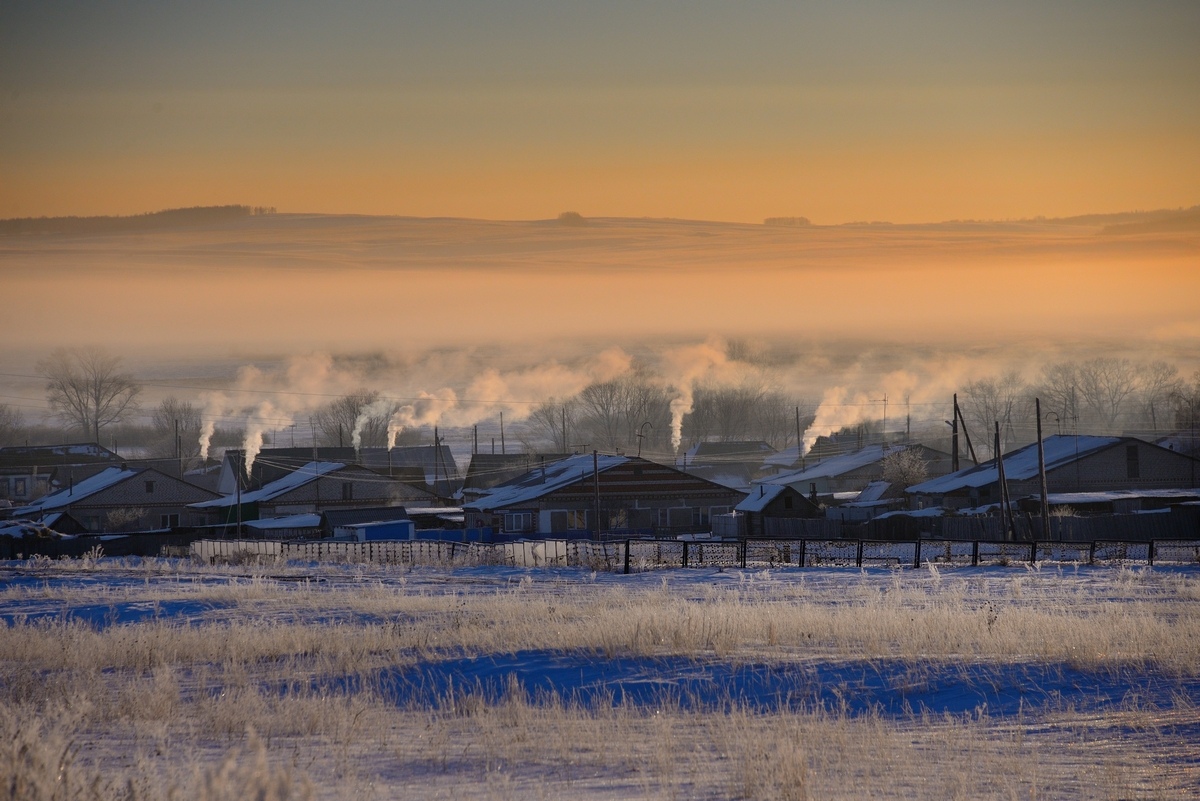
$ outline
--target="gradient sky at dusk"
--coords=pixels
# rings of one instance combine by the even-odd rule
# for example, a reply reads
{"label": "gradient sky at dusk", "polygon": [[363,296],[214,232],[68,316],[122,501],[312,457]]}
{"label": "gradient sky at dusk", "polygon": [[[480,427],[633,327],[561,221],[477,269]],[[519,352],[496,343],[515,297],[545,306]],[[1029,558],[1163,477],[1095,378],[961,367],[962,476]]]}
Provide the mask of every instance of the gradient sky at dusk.
{"label": "gradient sky at dusk", "polygon": [[1200,185],[1200,5],[1194,2],[952,3],[908,2],[466,2],[8,2],[0,4],[0,217],[137,213],[170,207],[230,203],[269,204],[288,211],[536,219],[571,209],[590,215],[678,217],[755,222],[774,215],[806,215],[821,224],[880,218],[899,222],[1070,214],[1193,205]]}

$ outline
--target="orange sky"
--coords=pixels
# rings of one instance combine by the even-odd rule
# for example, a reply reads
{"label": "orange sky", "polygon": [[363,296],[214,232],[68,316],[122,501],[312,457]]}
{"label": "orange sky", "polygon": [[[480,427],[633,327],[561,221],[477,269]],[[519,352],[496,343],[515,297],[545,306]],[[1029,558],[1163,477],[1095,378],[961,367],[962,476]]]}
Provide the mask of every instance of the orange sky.
{"label": "orange sky", "polygon": [[970,218],[999,219],[1194,205],[1200,196],[1200,7],[1193,3],[904,3],[591,3],[536,0],[482,5],[464,0],[395,4],[363,0],[347,4],[121,3],[63,9],[52,4],[12,3],[0,7],[0,217],[78,214],[129,214],[180,206],[243,203],[296,211],[540,219],[570,208],[591,215],[672,217],[756,222],[768,216],[805,215],[820,223],[881,219],[904,222]]}

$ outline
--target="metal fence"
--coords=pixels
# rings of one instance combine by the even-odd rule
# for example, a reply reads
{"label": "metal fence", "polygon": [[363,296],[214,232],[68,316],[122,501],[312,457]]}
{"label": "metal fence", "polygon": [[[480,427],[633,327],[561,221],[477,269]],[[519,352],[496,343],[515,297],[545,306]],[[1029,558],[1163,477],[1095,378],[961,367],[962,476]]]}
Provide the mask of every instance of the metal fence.
{"label": "metal fence", "polygon": [[320,541],[199,540],[191,544],[191,555],[209,562],[242,563],[272,560],[448,566],[579,567],[628,573],[672,568],[891,567],[918,567],[923,564],[973,566],[1041,563],[1095,565],[1200,564],[1200,540],[1057,542],[998,542],[986,540],[937,540],[889,541],[808,539],[762,539],[735,541],[695,541],[634,539],[622,541],[548,540],[495,543],[465,543],[423,540],[360,542]]}

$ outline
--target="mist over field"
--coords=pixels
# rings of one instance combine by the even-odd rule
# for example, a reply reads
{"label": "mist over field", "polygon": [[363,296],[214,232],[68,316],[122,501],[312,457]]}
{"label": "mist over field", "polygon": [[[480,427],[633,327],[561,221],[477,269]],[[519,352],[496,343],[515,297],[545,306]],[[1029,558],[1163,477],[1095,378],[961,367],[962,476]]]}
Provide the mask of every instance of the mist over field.
{"label": "mist over field", "polygon": [[7,286],[20,297],[43,299],[10,307],[0,325],[7,348],[4,400],[36,419],[44,407],[36,363],[54,348],[96,344],[119,356],[144,386],[144,407],[172,395],[202,406],[207,419],[274,432],[293,426],[304,428],[314,410],[347,393],[367,388],[405,409],[404,426],[463,427],[524,419],[540,405],[571,398],[589,385],[635,375],[669,394],[675,434],[697,388],[755,386],[831,409],[826,428],[891,415],[891,426],[941,426],[952,396],[972,381],[1013,372],[1032,384],[1045,364],[1100,356],[1127,359],[1136,366],[1165,360],[1187,378],[1199,365],[1200,227],[1195,210],[1004,222],[818,225],[790,217],[756,225],[680,220],[559,218],[513,221],[279,214],[176,217],[155,225],[133,219],[10,221],[0,245]]}

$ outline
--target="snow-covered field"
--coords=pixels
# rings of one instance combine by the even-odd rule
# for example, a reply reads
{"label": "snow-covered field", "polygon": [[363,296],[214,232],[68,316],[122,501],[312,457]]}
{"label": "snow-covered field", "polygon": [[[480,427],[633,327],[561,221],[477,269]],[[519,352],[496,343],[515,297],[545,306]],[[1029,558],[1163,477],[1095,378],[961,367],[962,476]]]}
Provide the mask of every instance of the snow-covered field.
{"label": "snow-covered field", "polygon": [[1200,567],[1048,568],[677,570],[620,575],[571,569],[417,568],[301,563],[213,567],[180,560],[100,560],[0,562],[0,772],[21,798],[244,798],[707,798],[1011,797],[1191,798],[1200,786]]}

